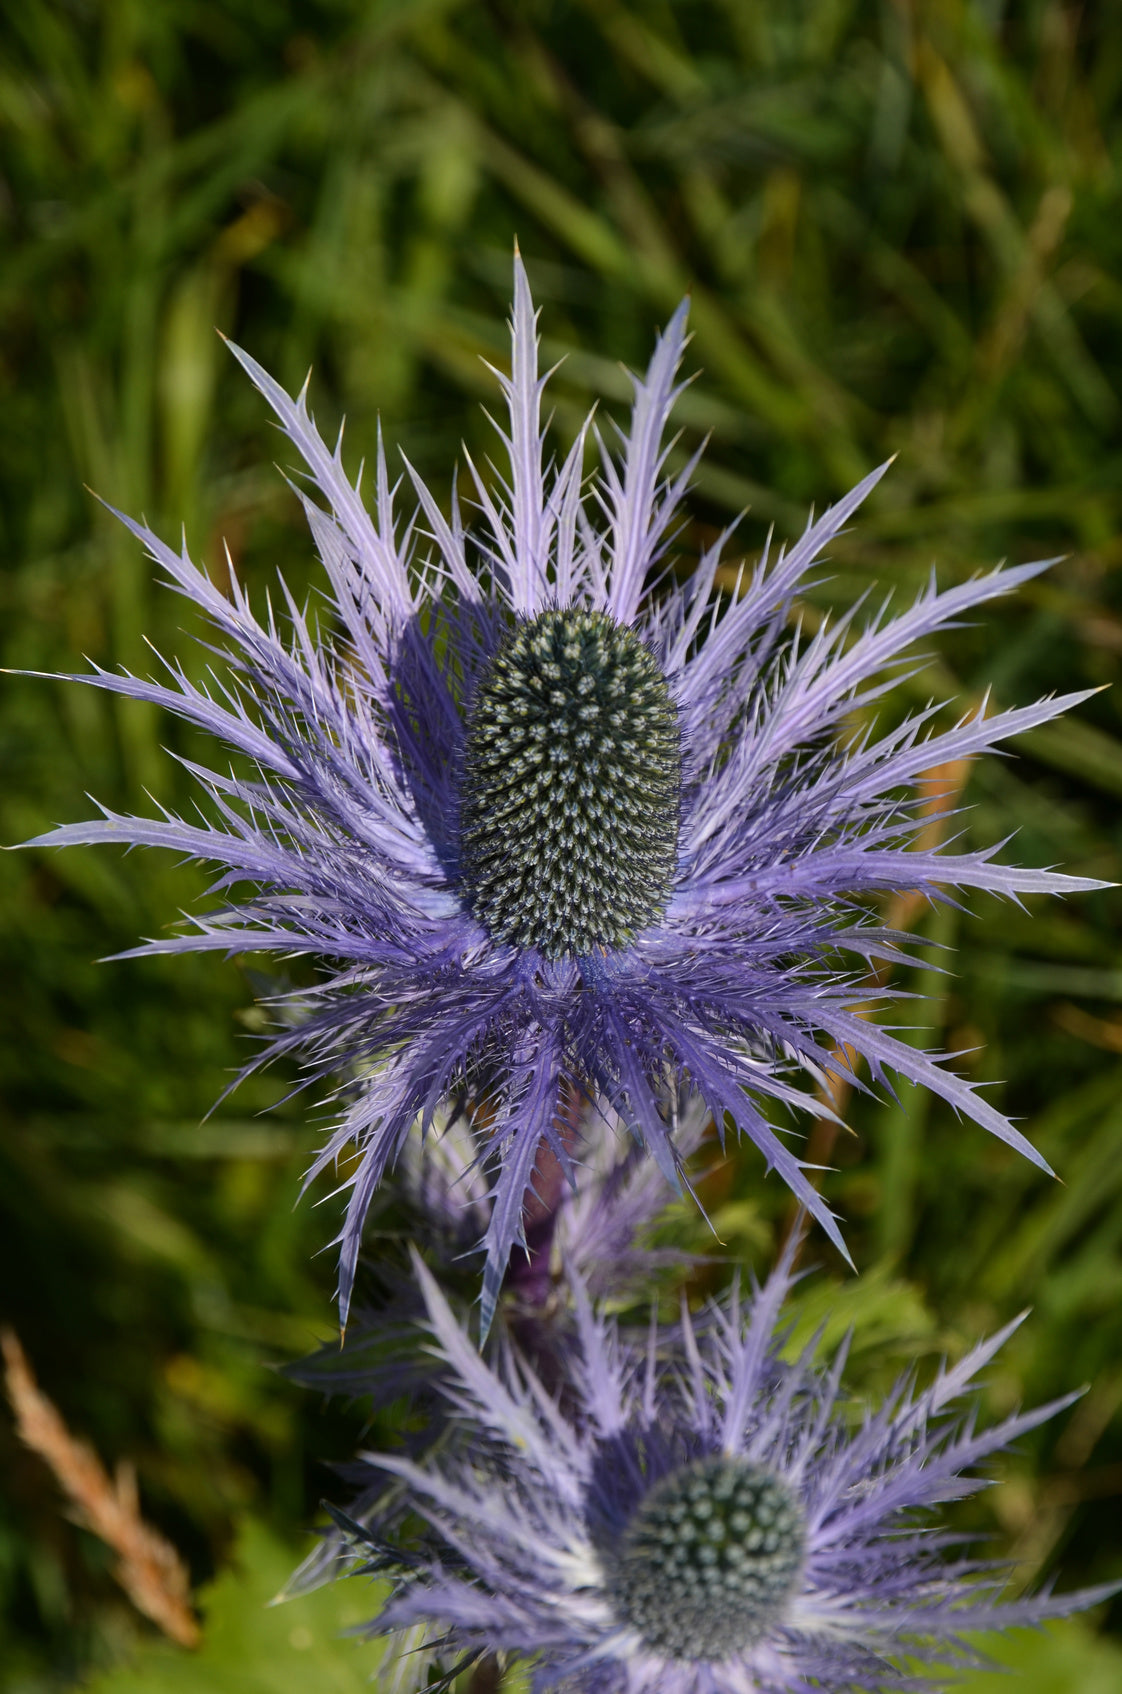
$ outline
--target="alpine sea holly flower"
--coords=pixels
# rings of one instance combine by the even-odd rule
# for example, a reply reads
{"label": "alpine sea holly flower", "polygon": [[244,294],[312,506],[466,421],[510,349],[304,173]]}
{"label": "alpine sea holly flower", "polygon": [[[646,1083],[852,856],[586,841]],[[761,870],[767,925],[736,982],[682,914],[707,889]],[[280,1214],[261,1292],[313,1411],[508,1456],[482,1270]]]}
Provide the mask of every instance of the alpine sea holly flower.
{"label": "alpine sea holly flower", "polygon": [[813,1342],[794,1363],[784,1362],[781,1310],[792,1280],[789,1254],[750,1303],[735,1291],[699,1324],[684,1314],[680,1345],[636,1353],[589,1301],[577,1299],[579,1338],[562,1391],[548,1393],[528,1362],[506,1349],[495,1366],[482,1360],[419,1259],[417,1265],[450,1400],[465,1429],[464,1444],[423,1465],[399,1454],[364,1453],[365,1465],[400,1483],[403,1505],[426,1525],[420,1537],[395,1547],[377,1527],[351,1526],[352,1550],[367,1570],[392,1579],[393,1591],[370,1629],[381,1635],[426,1629],[429,1644],[460,1665],[488,1653],[532,1662],[531,1690],[589,1694],[797,1694],[925,1688],[950,1666],[978,1661],[962,1634],[1041,1622],[1091,1605],[1116,1590],[1111,1586],[1055,1597],[1001,1599],[1001,1573],[962,1554],[962,1537],[932,1524],[931,1508],[985,1487],[974,1468],[1070,1403],[1073,1395],[979,1431],[962,1397],[1021,1319],[977,1347],[921,1392],[907,1379],[855,1425],[841,1394],[844,1348],[828,1368],[815,1364]]}
{"label": "alpine sea holly flower", "polygon": [[1087,696],[1075,694],[933,730],[934,707],[881,733],[844,741],[845,719],[890,689],[907,648],[1044,570],[1042,563],[995,571],[939,593],[933,584],[909,611],[858,631],[853,612],[805,642],[787,632],[793,600],[809,571],[883,473],[878,469],[728,595],[716,587],[721,545],[710,546],[682,585],[661,569],[694,461],[669,475],[664,440],[685,340],[685,303],[659,338],[617,457],[601,442],[599,473],[585,484],[586,424],[562,461],[544,463],[535,315],[524,270],[516,258],[512,376],[499,378],[509,409],[509,479],[496,486],[470,465],[479,522],[468,531],[455,492],[446,512],[407,464],[420,509],[402,528],[380,442],[373,516],[313,425],[304,392],[294,401],[244,352],[236,355],[276,412],[327,508],[298,490],[332,588],[334,629],[318,632],[286,594],[288,629],[256,619],[236,580],[223,589],[139,522],[123,519],[179,589],[206,610],[228,652],[232,677],[208,690],[171,665],[163,682],[97,672],[85,681],[164,707],[215,733],[256,771],[233,775],[189,765],[214,807],[210,824],[114,815],[53,830],[39,841],[147,843],[217,864],[225,906],[193,919],[195,931],[136,951],[271,950],[319,957],[325,975],[264,1056],[301,1050],[311,1078],[343,1075],[344,1110],[307,1180],[348,1154],[338,1293],[345,1318],[368,1202],[419,1118],[426,1127],[449,1098],[465,1098],[489,1134],[484,1327],[489,1320],[543,1145],[570,1171],[562,1107],[574,1088],[607,1101],[673,1183],[680,1167],[663,1099],[697,1094],[719,1127],[746,1134],[844,1253],[837,1223],[767,1111],[816,1108],[798,1082],[838,1067],[845,1050],[927,1087],[1043,1168],[1049,1167],[1003,1115],[942,1063],[868,1021],[864,967],[899,941],[855,913],[854,899],[890,890],[984,888],[1007,894],[1094,887],[1083,879],[995,864],[994,853],[915,850],[916,806],[906,797],[918,774],[1041,724]]}

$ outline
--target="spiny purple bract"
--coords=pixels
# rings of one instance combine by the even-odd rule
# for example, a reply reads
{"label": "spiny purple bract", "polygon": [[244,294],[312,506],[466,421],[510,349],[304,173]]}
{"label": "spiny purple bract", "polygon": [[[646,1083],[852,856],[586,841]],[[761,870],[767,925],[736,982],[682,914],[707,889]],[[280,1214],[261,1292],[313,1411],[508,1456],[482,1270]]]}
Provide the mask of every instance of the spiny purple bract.
{"label": "spiny purple bract", "polygon": [[921,1391],[906,1380],[856,1422],[842,1387],[844,1348],[828,1367],[815,1362],[814,1343],[789,1363],[782,1309],[792,1281],[790,1251],[751,1302],[736,1294],[639,1349],[577,1292],[578,1335],[564,1378],[547,1390],[527,1359],[503,1348],[490,1365],[480,1357],[420,1260],[416,1262],[449,1398],[464,1438],[422,1463],[394,1453],[364,1452],[366,1474],[393,1481],[396,1523],[411,1512],[427,1531],[402,1541],[394,1524],[352,1527],[351,1555],[395,1587],[371,1629],[399,1643],[398,1686],[425,1687],[432,1656],[409,1657],[425,1640],[447,1665],[487,1654],[529,1663],[532,1694],[809,1694],[946,1687],[952,1667],[978,1661],[964,1634],[1044,1621],[1096,1603],[1114,1588],[1003,1601],[1001,1573],[963,1556],[961,1536],[937,1527],[930,1509],[985,1487],[975,1468],[1070,1403],[1072,1396],[979,1431],[962,1398],[1018,1323],[980,1345]]}
{"label": "spiny purple bract", "polygon": [[[195,932],[138,951],[265,950],[317,956],[325,967],[319,986],[302,994],[266,1056],[301,1051],[310,1078],[336,1076],[347,1106],[308,1178],[349,1155],[338,1291],[345,1316],[369,1200],[418,1119],[427,1126],[451,1097],[469,1100],[488,1136],[490,1194],[483,1326],[489,1322],[543,1141],[570,1172],[574,1154],[560,1116],[574,1086],[607,1102],[675,1183],[680,1165],[664,1100],[696,1094],[719,1126],[747,1134],[844,1253],[838,1225],[764,1107],[818,1110],[799,1080],[837,1069],[839,1051],[863,1055],[876,1082],[890,1069],[929,1088],[1046,1170],[1042,1157],[974,1087],[864,1016],[868,965],[900,942],[857,914],[853,900],[902,889],[984,888],[1007,894],[1094,886],[1076,878],[994,864],[994,853],[917,849],[916,777],[1055,717],[1081,694],[931,730],[934,710],[844,744],[844,725],[893,686],[906,648],[1044,570],[1042,563],[995,571],[939,593],[933,584],[904,615],[858,630],[853,612],[803,642],[789,632],[793,601],[816,560],[882,475],[878,469],[810,526],[796,544],[719,592],[720,543],[706,549],[689,579],[652,586],[695,462],[667,475],[665,436],[685,341],[686,305],[676,311],[640,380],[619,460],[601,442],[599,474],[585,482],[586,423],[561,462],[544,461],[535,315],[522,265],[516,261],[512,375],[499,377],[509,408],[509,482],[496,486],[474,471],[477,525],[466,529],[455,494],[446,512],[408,466],[420,513],[402,528],[380,442],[373,517],[315,429],[303,394],[294,401],[246,354],[236,354],[279,417],[327,507],[300,493],[333,593],[339,636],[317,633],[286,594],[288,630],[257,620],[236,580],[224,591],[144,526],[124,519],[179,589],[206,610],[230,656],[231,679],[209,691],[172,666],[164,683],[100,672],[83,680],[162,706],[210,730],[249,761],[253,776],[189,767],[212,801],[212,824],[115,816],[54,830],[41,841],[145,843],[218,864],[224,905],[195,919]],[[572,671],[559,712],[569,735],[589,676],[594,694],[616,666],[635,679],[620,725],[627,755],[594,772],[575,736],[559,762],[590,809],[569,800],[556,830],[527,788],[492,761],[503,700],[530,687],[520,645],[550,631],[598,643],[604,658]]]}

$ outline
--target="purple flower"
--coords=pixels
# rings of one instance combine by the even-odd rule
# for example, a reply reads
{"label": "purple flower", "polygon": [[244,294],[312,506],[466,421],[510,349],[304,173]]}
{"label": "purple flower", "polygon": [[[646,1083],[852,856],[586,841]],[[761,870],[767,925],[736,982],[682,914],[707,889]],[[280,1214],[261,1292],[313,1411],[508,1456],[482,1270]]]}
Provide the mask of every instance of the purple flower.
{"label": "purple flower", "polygon": [[1021,1319],[976,1348],[922,1391],[902,1380],[881,1407],[855,1423],[840,1395],[845,1348],[827,1369],[814,1363],[814,1342],[792,1365],[782,1360],[781,1308],[792,1281],[789,1256],[747,1305],[735,1292],[698,1324],[683,1316],[680,1344],[636,1353],[589,1301],[578,1299],[579,1341],[561,1392],[549,1394],[526,1361],[507,1350],[496,1367],[481,1359],[419,1259],[431,1330],[446,1370],[446,1391],[465,1428],[465,1443],[423,1466],[398,1455],[367,1453],[363,1460],[399,1483],[398,1512],[409,1508],[427,1527],[419,1541],[394,1549],[374,1530],[356,1530],[352,1545],[367,1570],[393,1578],[393,1591],[371,1630],[427,1643],[461,1664],[484,1654],[532,1661],[531,1689],[583,1694],[792,1694],[931,1687],[925,1667],[978,1662],[962,1632],[1037,1623],[1094,1604],[1113,1589],[1003,1601],[995,1567],[963,1556],[961,1536],[932,1526],[931,1508],[984,1487],[974,1468],[1071,1402],[1073,1395],[979,1431],[962,1397]]}
{"label": "purple flower", "polygon": [[607,1102],[674,1183],[680,1166],[664,1099],[698,1096],[719,1127],[747,1135],[844,1253],[837,1223],[773,1120],[777,1108],[818,1111],[799,1082],[837,1068],[845,1046],[866,1059],[876,1083],[890,1070],[927,1087],[1046,1170],[1043,1158],[971,1084],[857,1013],[871,999],[866,967],[899,944],[853,903],[888,890],[985,888],[1006,894],[1099,886],[1083,879],[995,864],[994,852],[916,851],[915,777],[1046,721],[1087,696],[1075,694],[933,731],[934,707],[883,733],[845,740],[846,719],[890,690],[908,647],[1044,570],[1043,563],[990,572],[859,630],[853,612],[805,641],[787,631],[793,600],[818,558],[882,475],[875,470],[786,551],[744,573],[734,594],[717,591],[718,543],[679,586],[664,563],[694,461],[669,475],[664,439],[685,340],[685,303],[659,339],[616,454],[601,442],[598,474],[585,483],[589,421],[562,461],[544,460],[535,316],[524,271],[516,258],[512,376],[499,378],[509,409],[509,480],[495,484],[470,465],[477,522],[467,530],[455,491],[446,511],[406,465],[420,509],[402,526],[380,441],[373,517],[311,421],[304,393],[292,401],[247,354],[236,354],[277,414],[325,504],[300,493],[333,593],[333,633],[314,630],[286,592],[287,626],[256,620],[236,580],[224,591],[141,524],[123,519],[179,589],[207,611],[229,656],[231,679],[202,689],[172,664],[163,683],[99,672],[82,680],[165,707],[214,733],[254,769],[241,776],[189,765],[211,802],[211,823],[116,816],[55,829],[39,841],[144,843],[217,864],[223,905],[194,919],[194,932],[135,951],[271,950],[319,957],[325,974],[264,1056],[300,1050],[310,1079],[343,1075],[344,1110],[307,1180],[348,1154],[338,1291],[345,1319],[368,1204],[418,1119],[427,1127],[451,1098],[464,1102],[487,1135],[486,1329],[543,1146],[571,1171],[561,1109],[573,1086]]}

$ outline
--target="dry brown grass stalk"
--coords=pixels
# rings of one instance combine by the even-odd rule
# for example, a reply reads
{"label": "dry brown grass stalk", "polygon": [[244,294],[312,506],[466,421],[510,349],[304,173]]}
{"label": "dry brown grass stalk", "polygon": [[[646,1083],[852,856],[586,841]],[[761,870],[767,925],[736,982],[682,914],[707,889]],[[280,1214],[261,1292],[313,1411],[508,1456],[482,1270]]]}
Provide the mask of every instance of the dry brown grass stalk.
{"label": "dry brown grass stalk", "polygon": [[196,1647],[201,1639],[199,1625],[190,1607],[188,1574],[175,1548],[140,1517],[135,1474],[130,1466],[121,1466],[114,1481],[90,1446],[72,1436],[55,1406],[39,1387],[17,1335],[9,1328],[0,1332],[8,1394],[22,1441],[45,1460],[70,1502],[75,1521],[92,1531],[119,1556],[114,1574],[136,1607],[168,1636],[185,1647]]}

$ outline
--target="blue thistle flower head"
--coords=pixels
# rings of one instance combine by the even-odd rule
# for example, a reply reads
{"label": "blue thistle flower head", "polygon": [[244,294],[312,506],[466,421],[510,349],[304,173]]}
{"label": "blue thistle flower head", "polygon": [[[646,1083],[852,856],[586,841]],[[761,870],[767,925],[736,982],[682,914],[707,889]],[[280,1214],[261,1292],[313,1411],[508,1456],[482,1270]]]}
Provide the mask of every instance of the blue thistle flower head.
{"label": "blue thistle flower head", "polygon": [[818,1110],[801,1084],[863,1055],[876,1082],[890,1070],[929,1088],[1045,1170],[1045,1162],[997,1109],[942,1063],[858,1014],[870,998],[865,967],[898,939],[854,917],[854,900],[896,890],[1064,891],[1096,883],[995,863],[993,853],[917,849],[917,808],[906,797],[918,775],[1044,722],[1086,697],[1078,693],[933,731],[931,711],[847,745],[843,722],[889,689],[907,648],[1044,570],[1041,563],[990,572],[859,630],[853,613],[802,642],[788,631],[793,597],[883,472],[875,470],[790,546],[719,592],[720,543],[707,549],[687,582],[660,571],[694,461],[670,474],[665,438],[686,337],[685,303],[659,338],[616,452],[599,442],[599,472],[585,480],[590,421],[560,463],[545,457],[535,315],[523,266],[516,258],[511,376],[498,376],[508,407],[508,476],[496,486],[469,462],[477,516],[469,531],[456,494],[443,508],[406,463],[418,509],[403,526],[379,440],[372,512],[316,430],[303,392],[293,400],[246,354],[234,350],[306,465],[310,483],[297,489],[331,586],[332,630],[315,630],[287,594],[287,625],[257,620],[236,580],[223,589],[143,525],[124,519],[178,589],[206,610],[230,659],[230,680],[201,688],[172,664],[162,681],[97,672],[83,680],[166,708],[212,732],[251,763],[251,777],[190,766],[211,801],[211,823],[114,815],[53,830],[39,841],[147,843],[217,865],[221,906],[194,919],[194,931],[137,951],[270,950],[319,958],[324,975],[265,1055],[300,1050],[311,1078],[343,1075],[343,1109],[308,1178],[348,1155],[338,1294],[345,1319],[368,1203],[418,1120],[426,1130],[451,1098],[466,1100],[486,1131],[488,1191],[483,1327],[489,1322],[543,1145],[572,1173],[563,1107],[574,1086],[614,1111],[673,1183],[680,1163],[665,1099],[698,1097],[719,1128],[747,1136],[844,1253],[837,1222],[773,1120],[777,1107]]}
{"label": "blue thistle flower head", "polygon": [[962,1398],[1020,1320],[977,1347],[921,1391],[908,1379],[856,1424],[842,1398],[843,1350],[827,1368],[815,1363],[813,1342],[794,1363],[784,1362],[782,1308],[792,1281],[789,1253],[750,1302],[733,1293],[698,1323],[685,1314],[676,1344],[654,1336],[644,1357],[578,1291],[579,1337],[564,1384],[550,1394],[527,1361],[508,1350],[488,1365],[459,1327],[435,1281],[417,1261],[447,1393],[466,1430],[463,1443],[422,1464],[397,1454],[365,1453],[364,1463],[398,1483],[396,1510],[410,1510],[426,1527],[418,1541],[395,1548],[373,1528],[352,1527],[352,1552],[394,1587],[372,1630],[466,1663],[486,1654],[530,1662],[533,1694],[561,1688],[568,1694],[833,1694],[942,1687],[948,1668],[979,1661],[962,1634],[1036,1623],[1097,1603],[1118,1587],[1003,1600],[1001,1572],[963,1555],[962,1538],[933,1523],[932,1508],[985,1487],[974,1468],[1070,1403],[1073,1395],[979,1431]]}

